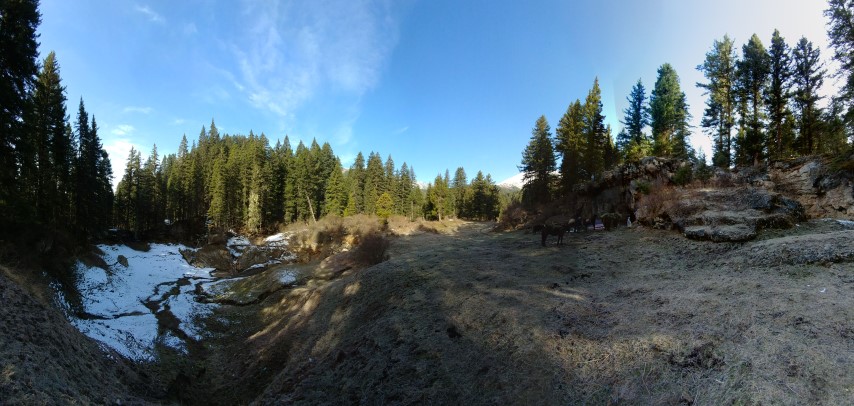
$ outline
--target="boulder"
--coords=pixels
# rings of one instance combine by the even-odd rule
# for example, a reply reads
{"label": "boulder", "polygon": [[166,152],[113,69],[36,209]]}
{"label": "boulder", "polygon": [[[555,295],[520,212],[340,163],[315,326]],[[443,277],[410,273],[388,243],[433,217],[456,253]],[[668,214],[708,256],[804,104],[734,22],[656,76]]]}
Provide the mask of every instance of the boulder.
{"label": "boulder", "polygon": [[757,236],[756,227],[746,224],[733,224],[731,225],[717,225],[719,226],[707,225],[685,227],[683,234],[690,239],[703,240],[707,240],[715,242],[742,242],[751,240]]}
{"label": "boulder", "polygon": [[659,195],[656,199],[663,200],[652,210],[638,210],[639,219],[647,224],[662,228],[667,228],[661,219],[668,219],[673,228],[680,230],[687,238],[720,242],[734,242],[745,241],[755,238],[758,232],[764,229],[786,229],[805,219],[803,207],[796,201],[760,187],[728,187],[713,189],[672,189],[666,194]]}
{"label": "boulder", "polygon": [[268,263],[271,259],[268,251],[260,249],[254,246],[245,249],[239,257],[238,257],[236,265],[236,270],[240,272],[256,265],[264,264]]}
{"label": "boulder", "polygon": [[854,174],[845,170],[832,171],[830,163],[818,157],[805,157],[790,161],[774,163],[769,170],[769,174],[775,186],[775,190],[785,194],[798,201],[804,208],[806,215],[813,218],[838,218],[849,219],[854,217]]}
{"label": "boulder", "polygon": [[219,271],[230,273],[234,272],[234,268],[231,255],[225,246],[217,244],[208,244],[195,252],[191,265],[202,268],[207,267],[212,267]]}

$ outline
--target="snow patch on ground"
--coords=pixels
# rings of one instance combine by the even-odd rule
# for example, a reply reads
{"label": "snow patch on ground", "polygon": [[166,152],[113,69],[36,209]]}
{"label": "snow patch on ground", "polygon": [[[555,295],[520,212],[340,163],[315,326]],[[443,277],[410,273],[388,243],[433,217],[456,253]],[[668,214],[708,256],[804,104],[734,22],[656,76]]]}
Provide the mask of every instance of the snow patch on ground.
{"label": "snow patch on ground", "polygon": [[283,270],[278,274],[278,279],[282,284],[286,285],[290,285],[295,282],[297,277],[297,273],[291,270]]}
{"label": "snow patch on ground", "polygon": [[268,236],[264,240],[267,245],[287,245],[288,238],[290,237],[290,233],[279,233]]}
{"label": "snow patch on ground", "polygon": [[226,245],[228,249],[233,257],[238,257],[242,254],[245,249],[251,245],[251,243],[248,238],[244,236],[237,235],[228,239]]}
{"label": "snow patch on ground", "polygon": [[[81,295],[82,308],[69,311],[69,319],[74,326],[88,336],[134,360],[153,360],[155,345],[161,344],[186,351],[186,344],[181,336],[200,341],[203,331],[197,320],[210,314],[215,304],[197,302],[197,288],[223,294],[241,278],[218,280],[210,275],[214,268],[198,268],[188,265],[179,250],[194,250],[183,245],[151,244],[148,252],[137,251],[125,245],[98,245],[109,268],[90,267],[79,261],[76,265],[77,287]],[[296,256],[286,250],[291,233],[279,233],[267,237],[258,248],[282,252],[279,258],[255,265],[248,269],[273,266],[285,261],[294,261]],[[228,239],[226,246],[233,257],[238,258],[253,245],[247,237],[238,235]],[[269,276],[271,282],[291,285],[296,282],[297,273],[289,270],[274,270]],[[162,317],[167,310],[179,320],[178,331],[158,327],[158,316]],[[119,256],[125,256],[128,266],[121,265],[118,260]]]}
{"label": "snow patch on ground", "polygon": [[[103,258],[109,266],[108,270],[87,266],[79,261],[76,266],[78,278],[77,286],[82,296],[82,314],[71,315],[71,321],[81,332],[111,347],[131,359],[140,360],[151,359],[158,330],[157,319],[145,302],[160,302],[159,309],[168,308],[180,321],[179,328],[192,337],[199,338],[200,332],[194,321],[197,316],[207,314],[212,310],[211,306],[194,301],[194,282],[211,279],[212,268],[201,269],[190,266],[181,255],[178,249],[189,249],[182,245],[152,244],[148,252],[137,251],[123,245],[99,245],[98,248],[104,252]],[[128,261],[128,268],[118,264],[118,255],[124,255]],[[174,340],[166,339],[165,343],[170,345],[177,344]]]}

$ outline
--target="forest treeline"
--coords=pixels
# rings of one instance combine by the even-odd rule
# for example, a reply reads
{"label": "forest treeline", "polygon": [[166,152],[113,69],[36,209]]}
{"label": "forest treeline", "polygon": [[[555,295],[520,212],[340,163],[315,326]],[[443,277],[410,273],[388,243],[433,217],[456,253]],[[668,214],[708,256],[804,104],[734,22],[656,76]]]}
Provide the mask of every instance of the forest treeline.
{"label": "forest treeline", "polygon": [[203,127],[198,138],[189,145],[186,136],[182,137],[177,153],[159,157],[156,145],[145,160],[137,150],[131,150],[124,175],[116,188],[115,209],[115,225],[140,233],[158,228],[161,224],[185,220],[207,222],[213,226],[253,233],[273,229],[282,224],[309,221],[327,215],[346,216],[358,214],[370,214],[385,217],[399,215],[414,218],[440,219],[446,217],[488,220],[497,218],[500,198],[499,190],[490,177],[479,172],[469,183],[464,168],[458,168],[453,179],[439,175],[423,191],[417,182],[414,169],[405,162],[398,168],[390,155],[383,161],[379,153],[371,152],[366,159],[361,151],[346,171],[328,143],[320,145],[314,139],[308,147],[301,140],[293,150],[288,136],[271,147],[265,134],[221,135],[213,120],[208,128]]}
{"label": "forest treeline", "polygon": [[[768,48],[755,33],[739,50],[729,35],[714,41],[704,60],[697,67],[707,81],[695,84],[704,90],[706,98],[701,127],[713,140],[712,165],[723,168],[742,167],[805,155],[823,154],[840,157],[851,152],[851,138],[854,128],[854,1],[830,0],[825,14],[828,19],[828,32],[834,51],[833,57],[840,65],[838,76],[844,83],[840,92],[823,107],[820,91],[829,75],[818,47],[804,37],[790,45],[776,29],[772,34]],[[553,134],[545,116],[537,119],[519,169],[524,173],[523,202],[529,207],[572,194],[575,185],[598,179],[604,171],[622,162],[635,162],[646,156],[671,157],[693,161],[696,170],[708,173],[705,156],[698,156],[688,141],[692,131],[687,101],[675,69],[665,62],[658,70],[656,82],[649,96],[640,78],[627,96],[628,106],[621,121],[623,128],[614,139],[610,126],[605,126],[598,78],[583,102],[576,100],[569,105]]]}
{"label": "forest treeline", "polygon": [[[422,190],[410,166],[396,166],[390,156],[384,161],[377,152],[359,156],[346,171],[327,143],[291,146],[287,138],[271,147],[265,135],[220,135],[212,122],[190,146],[184,137],[177,153],[160,158],[155,148],[145,159],[135,149],[128,158],[126,173],[114,195],[111,187],[112,167],[100,140],[97,122],[80,101],[73,124],[67,111],[65,90],[60,77],[60,67],[54,52],[39,60],[36,30],[41,20],[36,0],[0,1],[0,136],[0,227],[7,234],[31,224],[70,232],[85,241],[115,224],[142,232],[168,222],[203,219],[213,225],[256,231],[284,223],[309,220],[326,214],[347,215],[362,213],[432,218],[456,217],[478,219],[494,219],[504,198],[489,175],[479,174],[469,181],[461,167],[452,179],[447,170]],[[701,128],[714,139],[713,165],[724,168],[750,165],[804,154],[842,154],[849,151],[854,118],[854,1],[830,0],[826,12],[832,56],[839,64],[840,91],[825,104],[819,91],[829,75],[817,47],[804,37],[790,44],[775,30],[767,47],[756,34],[738,49],[728,36],[715,41],[698,68],[704,75],[705,105]],[[579,183],[597,179],[606,170],[619,163],[653,155],[692,159],[702,166],[706,157],[697,157],[687,140],[691,132],[688,104],[675,69],[663,63],[649,96],[640,79],[631,90],[619,133],[614,137],[604,120],[598,79],[585,98],[570,103],[553,134],[545,116],[537,120],[520,166],[527,182],[522,194],[525,203],[543,202],[571,193]]]}

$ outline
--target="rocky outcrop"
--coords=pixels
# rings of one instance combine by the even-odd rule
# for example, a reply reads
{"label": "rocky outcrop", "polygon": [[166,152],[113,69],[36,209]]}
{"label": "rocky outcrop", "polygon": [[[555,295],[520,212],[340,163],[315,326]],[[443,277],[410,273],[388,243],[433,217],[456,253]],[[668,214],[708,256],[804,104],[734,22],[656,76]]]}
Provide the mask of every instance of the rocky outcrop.
{"label": "rocky outcrop", "polygon": [[613,213],[623,220],[627,217],[657,228],[675,228],[690,238],[724,242],[746,241],[754,238],[763,229],[788,228],[807,218],[854,219],[854,172],[842,164],[818,157],[805,157],[783,162],[776,162],[767,167],[746,167],[730,171],[717,169],[707,188],[682,188],[676,186],[679,175],[692,168],[688,161],[653,157],[646,157],[639,162],[624,164],[604,173],[601,179],[575,186],[573,195],[558,209],[560,213],[582,216],[588,222],[594,215],[600,217],[606,213]]}
{"label": "rocky outcrop", "polygon": [[586,219],[606,213],[615,213],[621,220],[620,224],[628,217],[633,217],[635,212],[639,195],[648,191],[650,187],[661,184],[671,184],[678,171],[683,168],[691,168],[690,162],[683,160],[654,157],[646,157],[638,162],[625,163],[609,171],[604,172],[601,178],[594,181],[576,185],[573,190],[573,198],[561,208],[564,213],[577,214]]}
{"label": "rocky outcrop", "polygon": [[[741,186],[737,187],[696,189],[692,188],[680,189],[672,188],[655,191],[642,199],[636,215],[641,222],[661,228],[671,227],[679,230],[688,238],[721,242],[739,242],[753,239],[763,229],[789,228],[805,218],[802,206],[796,201],[761,187]],[[659,199],[654,203],[649,201]]]}
{"label": "rocky outcrop", "polygon": [[218,271],[229,274],[235,271],[231,255],[224,245],[218,244],[209,244],[196,251],[184,250],[181,251],[182,256],[193,266],[201,268],[214,268]]}
{"label": "rocky outcrop", "polygon": [[827,160],[817,157],[806,157],[786,162],[777,162],[771,165],[768,172],[768,177],[774,190],[786,194],[799,201],[803,206],[807,215],[813,218],[828,218],[849,219],[854,218],[854,174],[846,170],[833,170],[831,164]]}

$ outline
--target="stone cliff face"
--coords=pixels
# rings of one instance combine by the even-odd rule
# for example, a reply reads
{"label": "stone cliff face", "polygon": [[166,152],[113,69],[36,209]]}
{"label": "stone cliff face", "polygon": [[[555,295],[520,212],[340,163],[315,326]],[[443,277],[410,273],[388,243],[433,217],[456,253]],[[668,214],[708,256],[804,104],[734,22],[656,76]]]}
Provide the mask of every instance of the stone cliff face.
{"label": "stone cliff face", "polygon": [[806,157],[788,162],[778,162],[771,165],[768,171],[768,177],[774,190],[793,198],[802,204],[808,217],[815,218],[825,218],[850,219],[854,218],[854,181],[851,171],[834,171],[827,160],[816,157]]}
{"label": "stone cliff face", "polygon": [[787,228],[807,218],[854,219],[854,175],[849,171],[833,171],[829,162],[818,157],[806,157],[791,161],[775,163],[764,168],[746,168],[733,172],[720,170],[704,185],[687,188],[675,187],[674,177],[682,169],[691,166],[687,161],[652,157],[647,157],[639,162],[624,164],[604,174],[603,179],[576,186],[574,197],[565,202],[562,212],[589,218],[607,213],[615,213],[624,218],[630,217],[650,226],[677,229],[687,237],[717,241],[745,241],[753,238],[764,228]]}
{"label": "stone cliff face", "polygon": [[589,218],[606,213],[616,213],[624,217],[634,217],[640,195],[649,188],[657,185],[673,183],[673,177],[680,168],[691,166],[688,162],[680,160],[654,157],[645,157],[640,162],[623,164],[610,171],[606,171],[600,180],[577,185],[574,190],[574,198],[565,205],[564,211],[568,213],[577,213],[585,218]]}

